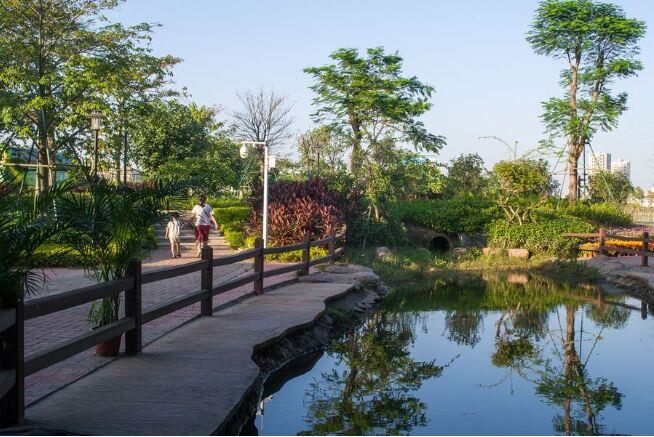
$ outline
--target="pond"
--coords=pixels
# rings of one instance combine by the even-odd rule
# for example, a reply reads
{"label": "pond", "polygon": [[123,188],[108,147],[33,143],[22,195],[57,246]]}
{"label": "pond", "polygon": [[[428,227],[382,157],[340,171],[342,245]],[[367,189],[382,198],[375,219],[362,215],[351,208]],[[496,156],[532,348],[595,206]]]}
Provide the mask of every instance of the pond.
{"label": "pond", "polygon": [[406,285],[387,296],[380,308],[357,329],[335,340],[324,352],[304,357],[270,377],[258,412],[245,432],[273,435],[318,434],[433,434],[484,435],[503,434],[653,434],[654,425],[650,419],[654,402],[654,324],[639,300],[624,296],[601,296],[594,291],[558,285],[542,278],[508,275],[464,278],[451,282]]}

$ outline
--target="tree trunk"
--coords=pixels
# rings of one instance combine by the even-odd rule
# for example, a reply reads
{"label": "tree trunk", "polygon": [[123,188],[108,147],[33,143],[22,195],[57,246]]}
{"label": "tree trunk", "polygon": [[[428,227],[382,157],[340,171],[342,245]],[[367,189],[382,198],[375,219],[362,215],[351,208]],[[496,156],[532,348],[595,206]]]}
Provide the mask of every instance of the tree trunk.
{"label": "tree trunk", "polygon": [[571,149],[569,159],[569,187],[568,198],[570,201],[574,201],[578,200],[578,157],[573,154]]}
{"label": "tree trunk", "polygon": [[350,157],[350,170],[353,176],[356,176],[359,172],[361,167],[362,161],[362,150],[361,146],[362,140],[362,136],[361,127],[359,122],[354,116],[350,115],[350,123],[353,133],[352,149]]}

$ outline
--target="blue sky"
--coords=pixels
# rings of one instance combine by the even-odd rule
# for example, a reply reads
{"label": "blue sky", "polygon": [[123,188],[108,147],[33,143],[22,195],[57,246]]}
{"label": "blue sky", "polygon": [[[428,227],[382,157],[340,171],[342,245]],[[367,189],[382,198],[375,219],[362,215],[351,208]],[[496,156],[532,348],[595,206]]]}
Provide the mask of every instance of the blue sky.
{"label": "blue sky", "polygon": [[[155,53],[179,56],[184,60],[174,71],[178,87],[186,87],[197,103],[224,106],[226,117],[238,104],[236,92],[263,86],[287,94],[294,104],[295,132],[311,128],[311,80],[301,69],[327,63],[329,54],[337,48],[383,46],[390,51],[398,50],[404,59],[405,72],[435,87],[434,108],[422,118],[429,130],[447,137],[447,144],[440,154],[439,160],[448,160],[462,153],[479,153],[489,166],[509,155],[501,143],[478,138],[491,135],[519,142],[519,151],[531,150],[543,136],[543,126],[539,118],[541,101],[561,93],[557,83],[561,65],[551,59],[534,54],[524,38],[537,4],[536,0],[386,1],[304,1],[128,0],[109,14],[110,19],[129,24],[145,21],[161,23],[152,40]],[[636,185],[651,186],[654,182],[654,123],[652,108],[654,97],[654,28],[650,28],[641,44],[644,69],[638,77],[619,82],[613,89],[628,91],[630,109],[623,115],[617,130],[594,137],[593,150],[611,152],[614,159],[632,160],[632,180]],[[643,20],[651,27],[654,22],[654,2],[647,0],[618,0],[628,15]]]}

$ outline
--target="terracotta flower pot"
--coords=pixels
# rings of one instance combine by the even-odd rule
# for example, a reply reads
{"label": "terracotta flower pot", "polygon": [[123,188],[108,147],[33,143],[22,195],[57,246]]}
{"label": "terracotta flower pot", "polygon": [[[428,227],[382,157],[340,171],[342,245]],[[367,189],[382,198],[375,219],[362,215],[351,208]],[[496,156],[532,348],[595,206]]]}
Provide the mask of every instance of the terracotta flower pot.
{"label": "terracotta flower pot", "polygon": [[103,342],[96,345],[95,350],[96,355],[106,357],[110,357],[117,356],[120,350],[122,335],[120,335],[109,340]]}

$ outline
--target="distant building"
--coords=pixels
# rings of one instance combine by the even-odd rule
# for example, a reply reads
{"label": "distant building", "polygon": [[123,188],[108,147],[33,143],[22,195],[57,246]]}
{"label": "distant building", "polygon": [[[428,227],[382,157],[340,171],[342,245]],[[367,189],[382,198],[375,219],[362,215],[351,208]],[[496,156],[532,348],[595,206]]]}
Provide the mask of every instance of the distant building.
{"label": "distant building", "polygon": [[628,179],[630,179],[630,170],[631,164],[629,160],[618,160],[620,161],[615,161],[611,163],[611,173],[622,173]]}
{"label": "distant building", "polygon": [[588,169],[589,174],[594,174],[600,172],[608,172],[612,171],[611,153],[602,152],[595,154],[591,154],[591,158]]}

